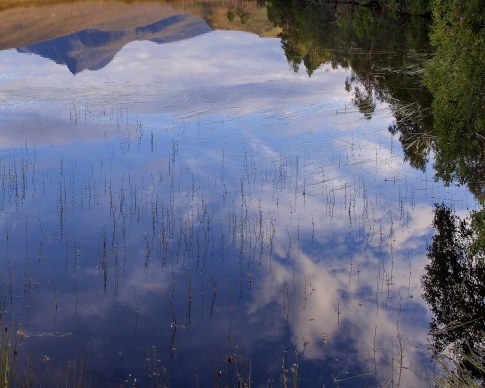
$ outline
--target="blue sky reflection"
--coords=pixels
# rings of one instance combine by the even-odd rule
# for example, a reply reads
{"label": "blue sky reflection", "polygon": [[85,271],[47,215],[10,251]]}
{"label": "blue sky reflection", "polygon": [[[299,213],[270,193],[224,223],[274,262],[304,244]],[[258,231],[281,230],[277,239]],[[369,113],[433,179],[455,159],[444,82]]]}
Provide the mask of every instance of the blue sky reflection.
{"label": "blue sky reflection", "polygon": [[[145,378],[144,352],[156,347],[176,386],[210,378],[218,369],[226,379],[232,367],[226,363],[227,354],[237,353],[246,366],[252,362],[255,385],[278,379],[285,349],[290,367],[297,357],[303,371],[302,381],[312,376],[316,387],[341,378],[341,386],[361,386],[364,378],[369,384],[399,379],[404,387],[422,385],[428,317],[420,286],[434,203],[437,199],[451,201],[459,208],[474,204],[459,188],[446,188],[404,163],[399,143],[386,131],[392,117],[387,105],[378,105],[373,118],[367,121],[353,106],[344,84],[349,71],[322,66],[309,78],[303,69],[296,75],[287,65],[278,39],[263,39],[246,33],[215,31],[192,39],[160,45],[136,41],[125,46],[107,66],[95,72],[84,71],[73,76],[66,69],[40,57],[9,51],[0,52],[0,138],[3,171],[17,171],[5,176],[23,189],[22,195],[7,185],[3,189],[2,211],[3,237],[9,236],[9,248],[1,264],[8,266],[15,254],[27,261],[11,263],[16,292],[28,308],[28,314],[18,314],[27,332],[55,331],[72,334],[68,347],[89,358],[96,374],[115,387],[124,372],[109,365],[132,366],[139,379]],[[29,336],[33,350],[47,341],[45,337]]]}

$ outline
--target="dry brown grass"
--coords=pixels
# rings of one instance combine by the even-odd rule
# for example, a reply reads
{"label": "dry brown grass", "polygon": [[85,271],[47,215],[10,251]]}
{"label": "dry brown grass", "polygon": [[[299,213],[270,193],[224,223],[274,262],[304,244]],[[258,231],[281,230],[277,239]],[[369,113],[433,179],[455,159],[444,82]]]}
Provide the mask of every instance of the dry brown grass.
{"label": "dry brown grass", "polygon": [[11,3],[11,7],[0,11],[0,49],[4,49],[27,46],[27,45],[56,38],[89,28],[106,30],[117,29],[121,25],[127,29],[149,24],[178,13],[173,7],[163,2],[150,2],[129,4],[125,2],[113,1],[102,1],[55,2],[51,0],[46,2],[19,0],[4,0],[0,4]]}
{"label": "dry brown grass", "polygon": [[[83,0],[76,1],[56,0],[0,0],[0,50],[25,46],[67,35],[86,29],[116,30],[122,25],[124,30],[153,23],[170,16],[182,13],[192,13],[202,17],[215,29],[223,29],[247,31],[263,36],[276,36],[279,31],[266,19],[266,9],[259,7],[255,1],[230,0],[226,1],[213,1],[209,0],[193,1],[178,0],[172,1],[121,1],[111,0],[107,1]],[[231,23],[227,17],[228,10],[241,11],[249,15],[247,20],[244,24],[237,16]]]}

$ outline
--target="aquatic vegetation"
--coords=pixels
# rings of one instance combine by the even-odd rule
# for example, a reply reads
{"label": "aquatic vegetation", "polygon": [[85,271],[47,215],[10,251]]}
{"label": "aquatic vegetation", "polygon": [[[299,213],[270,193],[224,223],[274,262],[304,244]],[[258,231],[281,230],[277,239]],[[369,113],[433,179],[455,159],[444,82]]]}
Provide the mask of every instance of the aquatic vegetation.
{"label": "aquatic vegetation", "polygon": [[[4,317],[20,323],[23,351],[16,355],[17,370],[28,370],[34,381],[52,386],[64,382],[77,386],[290,386],[421,386],[433,369],[425,346],[428,310],[421,296],[421,280],[434,205],[437,197],[459,208],[476,207],[474,198],[461,188],[448,188],[403,162],[406,155],[398,146],[388,127],[412,128],[415,121],[424,120],[425,111],[397,97],[375,98],[383,76],[412,78],[417,69],[410,65],[369,72],[361,50],[351,51],[353,64],[333,62],[300,70],[288,69],[279,41],[239,32],[217,31],[182,40],[170,23],[170,43],[131,42],[96,71],[82,71],[73,76],[68,69],[42,58],[15,51],[0,52],[0,86],[9,104],[1,104],[0,205],[1,223],[0,288],[4,293]],[[91,31],[90,44],[106,51],[110,45],[101,38]],[[410,134],[407,150],[428,147]],[[419,61],[422,55],[404,57]],[[334,50],[334,58],[345,58]],[[420,163],[430,167],[425,157]]]}

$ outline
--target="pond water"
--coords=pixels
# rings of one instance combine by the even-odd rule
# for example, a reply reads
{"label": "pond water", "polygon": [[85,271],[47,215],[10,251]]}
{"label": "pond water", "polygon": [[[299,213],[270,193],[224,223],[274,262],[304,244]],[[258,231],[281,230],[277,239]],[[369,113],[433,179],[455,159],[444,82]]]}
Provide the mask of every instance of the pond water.
{"label": "pond water", "polygon": [[[464,188],[446,187],[434,180],[430,164],[424,172],[406,163],[400,142],[388,129],[396,120],[396,109],[389,101],[376,99],[369,115],[356,102],[356,91],[366,87],[348,63],[323,63],[309,74],[304,64],[289,66],[280,37],[211,27],[207,20],[174,4],[113,4],[110,12],[78,2],[72,9],[55,6],[41,8],[54,16],[50,31],[40,22],[39,12],[24,8],[17,41],[4,43],[0,56],[0,112],[1,250],[0,284],[3,325],[15,335],[16,377],[23,382],[30,373],[35,386],[55,386],[86,379],[92,387],[174,386],[292,386],[294,377],[303,387],[427,386],[434,371],[426,345],[430,313],[422,297],[421,280],[431,235],[434,202],[446,202],[458,210],[475,207],[475,200]],[[79,7],[93,11],[80,19]]]}

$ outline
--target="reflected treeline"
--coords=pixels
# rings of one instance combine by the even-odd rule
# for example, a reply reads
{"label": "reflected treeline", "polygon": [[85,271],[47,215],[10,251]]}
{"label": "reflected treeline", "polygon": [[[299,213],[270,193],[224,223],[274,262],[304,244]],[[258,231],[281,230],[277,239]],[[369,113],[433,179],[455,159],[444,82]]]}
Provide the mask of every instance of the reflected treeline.
{"label": "reflected treeline", "polygon": [[484,355],[485,321],[485,273],[483,241],[484,237],[483,229],[484,211],[474,212],[469,219],[459,219],[450,208],[443,204],[435,206],[433,225],[436,231],[428,251],[429,263],[425,266],[426,271],[422,278],[424,292],[423,296],[429,305],[433,314],[430,326],[430,333],[433,340],[433,352],[437,357],[450,346],[462,367],[459,373],[466,373],[470,371],[473,377],[485,384],[485,375],[482,368],[478,368],[468,361],[470,356],[478,357],[481,364],[485,363]]}
{"label": "reflected treeline", "polygon": [[423,277],[424,296],[430,305],[434,315],[430,328],[437,355],[449,345],[454,346],[460,366],[457,373],[469,373],[483,386],[485,382],[484,365],[485,305],[485,211],[483,207],[485,196],[485,60],[484,52],[485,34],[485,4],[480,1],[461,2],[440,0],[435,2],[435,6],[431,41],[436,50],[434,57],[426,63],[425,82],[433,96],[432,111],[433,115],[432,148],[435,154],[434,165],[437,177],[448,184],[456,183],[466,185],[481,204],[481,209],[470,213],[467,220],[459,220],[445,205],[436,206],[434,224],[436,234],[429,249],[430,262]]}
{"label": "reflected treeline", "polygon": [[434,122],[433,134],[435,143],[435,168],[438,177],[449,183],[455,182],[468,185],[473,194],[482,202],[485,198],[485,57],[484,53],[485,41],[485,3],[481,1],[459,2],[461,1],[436,1],[436,9],[434,13],[434,24],[432,32],[432,42],[436,47],[436,55],[427,63],[425,80],[434,97],[432,109]]}
{"label": "reflected treeline", "polygon": [[280,35],[288,62],[296,72],[303,64],[310,75],[324,63],[353,69],[344,88],[353,93],[354,104],[367,118],[372,116],[379,101],[389,103],[396,121],[388,129],[394,134],[399,135],[406,161],[416,168],[424,170],[428,162],[430,153],[433,152],[436,177],[448,184],[455,182],[466,185],[479,200],[485,199],[485,61],[483,57],[485,5],[481,2],[439,1],[434,3],[433,22],[423,17],[412,17],[378,8],[327,3],[312,5],[297,0],[291,1],[274,0],[268,6],[268,18],[283,29]]}
{"label": "reflected treeline", "polygon": [[[456,183],[466,185],[482,205],[485,198],[485,59],[484,53],[485,33],[485,3],[477,1],[466,2],[441,0],[435,2],[434,16],[431,40],[436,49],[434,57],[426,64],[425,81],[433,96],[432,110],[434,126],[432,131],[436,176],[448,184]],[[484,365],[485,309],[485,208],[472,212],[467,219],[461,220],[444,205],[436,206],[433,225],[436,230],[428,255],[430,262],[423,277],[424,296],[431,308],[434,316],[429,327],[437,355],[451,345],[456,352],[456,358],[459,363],[458,374],[469,373],[482,387],[485,383]]]}
{"label": "reflected treeline", "polygon": [[283,29],[280,35],[288,62],[296,72],[303,63],[310,76],[322,64],[329,63],[334,67],[351,68],[352,72],[345,85],[346,90],[352,93],[354,104],[365,117],[370,118],[373,114],[379,101],[390,104],[395,118],[394,124],[389,128],[392,133],[400,133],[406,160],[416,168],[424,169],[428,160],[429,146],[426,140],[429,136],[417,137],[422,134],[428,134],[433,126],[429,111],[431,95],[420,79],[424,61],[429,57],[431,49],[429,43],[429,20],[423,17],[412,17],[385,11],[379,8],[330,4],[326,3],[310,6],[298,1],[287,2],[280,0],[274,0],[268,7],[268,17]]}
{"label": "reflected treeline", "polygon": [[[434,8],[432,23],[424,18],[405,17],[383,12],[377,8],[328,4],[308,5],[298,1],[274,0],[268,7],[268,17],[282,28],[281,39],[289,63],[296,72],[303,63],[309,76],[324,63],[353,69],[345,85],[346,90],[352,93],[354,104],[365,117],[372,117],[379,101],[390,104],[395,120],[388,130],[399,136],[405,158],[412,166],[424,170],[433,152],[435,177],[447,184],[461,184],[467,186],[481,204],[485,199],[485,3],[478,1],[440,0],[433,3]],[[464,371],[468,371],[483,384],[484,378],[483,369],[470,362],[469,356],[478,354],[479,363],[483,364],[485,325],[484,313],[485,287],[485,209],[472,212],[467,220],[461,220],[445,205],[436,206],[433,224],[436,232],[428,253],[429,263],[423,276],[424,297],[430,306],[434,316],[429,326],[436,357],[451,346],[456,350],[456,356]]]}

